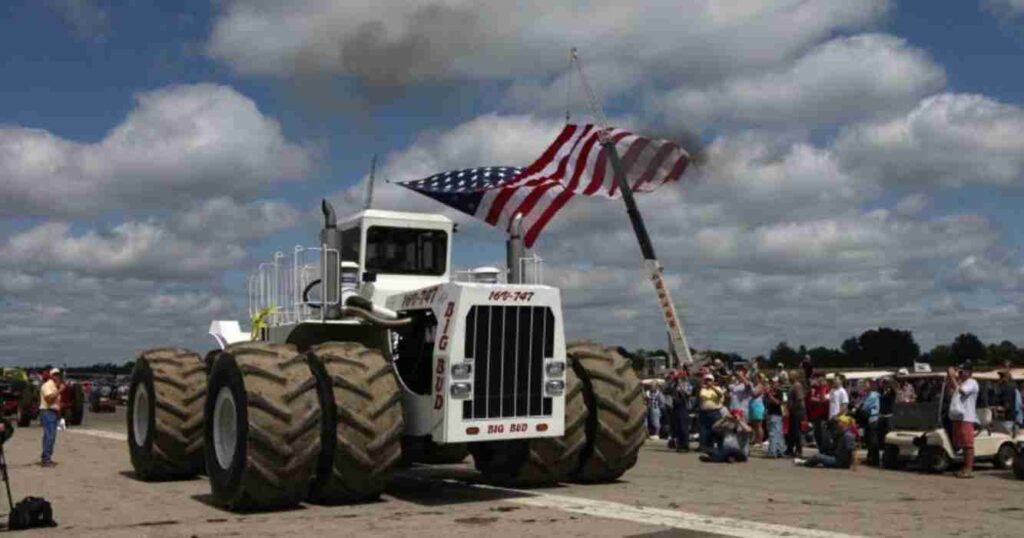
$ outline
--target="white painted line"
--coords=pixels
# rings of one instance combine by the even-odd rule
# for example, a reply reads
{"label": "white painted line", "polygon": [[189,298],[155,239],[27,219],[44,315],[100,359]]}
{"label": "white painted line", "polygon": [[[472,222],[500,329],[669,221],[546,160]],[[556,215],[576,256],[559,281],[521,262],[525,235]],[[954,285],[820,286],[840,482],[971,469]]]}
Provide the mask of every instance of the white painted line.
{"label": "white painted line", "polygon": [[633,522],[641,524],[660,526],[741,538],[856,538],[854,535],[723,517],[711,516],[672,510],[629,505],[620,503],[568,496],[547,494],[530,491],[494,487],[455,481],[461,484],[520,493],[522,497],[510,498],[505,501],[532,507],[554,509],[579,514]]}
{"label": "white painted line", "polygon": [[127,442],[127,435],[123,433],[112,432],[100,430],[78,428],[72,427],[65,430],[63,432],[85,435],[112,440]]}

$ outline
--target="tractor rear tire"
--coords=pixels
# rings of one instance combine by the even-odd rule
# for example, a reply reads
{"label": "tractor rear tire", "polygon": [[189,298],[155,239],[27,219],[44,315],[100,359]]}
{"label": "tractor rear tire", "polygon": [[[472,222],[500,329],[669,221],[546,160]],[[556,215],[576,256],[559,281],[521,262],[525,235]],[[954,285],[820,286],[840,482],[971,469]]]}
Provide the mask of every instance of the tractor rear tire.
{"label": "tractor rear tire", "polygon": [[401,390],[393,367],[379,351],[354,342],[328,342],[314,347],[307,353],[313,369],[323,368],[319,373],[321,406],[325,409],[321,432],[321,443],[323,447],[310,497],[313,502],[328,504],[363,502],[377,499],[384,490],[389,472],[402,460],[401,442],[404,426]]}
{"label": "tractor rear tire", "polygon": [[68,421],[69,425],[76,426],[81,425],[83,421],[85,410],[85,397],[83,388],[80,384],[75,384],[70,387],[72,394],[72,406],[70,410],[70,415]]}
{"label": "tractor rear tire", "polygon": [[149,481],[190,478],[200,474],[203,469],[203,406],[206,393],[206,375],[198,355],[183,348],[162,348],[143,352],[136,361],[130,384],[127,414],[128,445],[135,474],[141,480]]}
{"label": "tractor rear tire", "polygon": [[204,435],[206,468],[216,503],[236,511],[286,508],[305,500],[315,472],[321,444],[320,437],[321,408],[317,392],[317,383],[306,356],[298,353],[294,345],[247,343],[231,346],[218,354],[209,375],[208,394],[204,409],[205,422]]}
{"label": "tractor rear tire", "polygon": [[565,416],[565,432],[561,437],[539,438],[526,441],[504,441],[471,445],[475,466],[489,482],[506,487],[545,487],[568,481],[580,466],[581,456],[586,445],[586,427],[588,412],[585,402],[583,385],[573,368],[566,368]]}
{"label": "tractor rear tire", "polygon": [[583,383],[584,400],[588,409],[588,416],[585,429],[587,441],[581,456],[581,464],[573,477],[577,482],[594,483],[614,481],[636,464],[639,451],[647,437],[645,424],[646,406],[643,399],[642,386],[628,361],[610,348],[588,342],[578,342],[569,344],[567,353],[570,364]]}
{"label": "tractor rear tire", "polygon": [[30,425],[34,417],[34,406],[38,405],[39,396],[36,390],[31,385],[27,385],[22,391],[19,403],[17,425],[20,427],[26,427]]}

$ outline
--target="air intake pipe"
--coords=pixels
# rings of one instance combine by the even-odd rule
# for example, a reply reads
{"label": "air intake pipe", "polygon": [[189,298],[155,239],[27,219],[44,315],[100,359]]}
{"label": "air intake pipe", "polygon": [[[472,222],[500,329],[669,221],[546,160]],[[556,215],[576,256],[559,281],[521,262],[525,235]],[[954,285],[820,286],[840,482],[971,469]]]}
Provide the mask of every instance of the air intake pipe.
{"label": "air intake pipe", "polygon": [[523,269],[521,261],[525,256],[525,249],[522,234],[522,214],[516,213],[513,217],[509,231],[509,237],[507,241],[507,249],[508,283],[513,284],[519,284],[523,283]]}
{"label": "air intake pipe", "polygon": [[324,319],[336,320],[342,318],[342,312],[340,282],[340,254],[342,247],[342,236],[341,231],[337,229],[336,214],[334,208],[327,200],[322,199],[322,210],[324,217],[324,226],[320,233],[323,303],[323,315]]}

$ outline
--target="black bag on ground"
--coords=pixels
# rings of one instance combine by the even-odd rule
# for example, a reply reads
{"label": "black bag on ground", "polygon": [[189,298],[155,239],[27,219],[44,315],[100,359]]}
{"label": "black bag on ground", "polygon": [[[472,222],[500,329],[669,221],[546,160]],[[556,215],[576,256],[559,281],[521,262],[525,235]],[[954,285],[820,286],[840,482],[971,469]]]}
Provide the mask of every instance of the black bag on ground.
{"label": "black bag on ground", "polygon": [[54,527],[58,524],[53,520],[52,507],[50,503],[43,498],[33,497],[27,497],[16,504],[10,514],[8,526],[8,530],[20,530],[32,528]]}

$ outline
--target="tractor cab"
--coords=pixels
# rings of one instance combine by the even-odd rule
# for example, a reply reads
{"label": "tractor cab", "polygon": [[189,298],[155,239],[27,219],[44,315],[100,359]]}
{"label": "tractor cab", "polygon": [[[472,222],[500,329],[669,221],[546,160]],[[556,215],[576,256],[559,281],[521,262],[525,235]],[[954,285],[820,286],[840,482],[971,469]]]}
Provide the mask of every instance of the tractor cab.
{"label": "tractor cab", "polygon": [[361,294],[375,303],[382,303],[391,295],[445,283],[450,280],[451,238],[454,226],[452,220],[441,215],[368,209],[355,214],[339,223],[342,239],[341,262],[355,263],[360,269]]}

